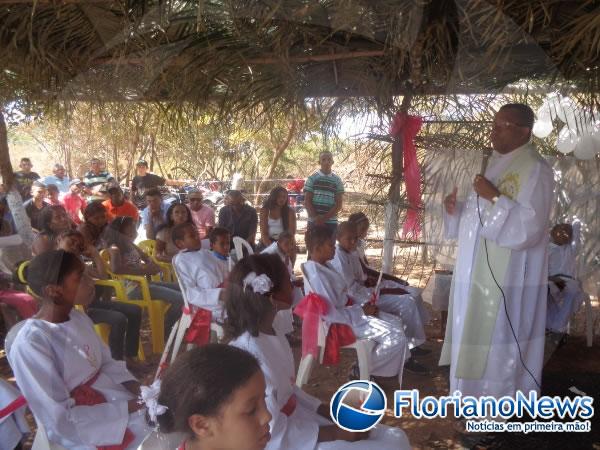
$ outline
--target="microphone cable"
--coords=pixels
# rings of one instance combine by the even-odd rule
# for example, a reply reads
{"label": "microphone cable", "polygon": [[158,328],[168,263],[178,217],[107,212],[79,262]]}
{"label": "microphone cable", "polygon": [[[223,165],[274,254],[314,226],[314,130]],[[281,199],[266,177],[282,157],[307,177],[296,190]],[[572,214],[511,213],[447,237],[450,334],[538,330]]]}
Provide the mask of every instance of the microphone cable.
{"label": "microphone cable", "polygon": [[[487,240],[482,237],[484,245],[486,255],[486,259],[489,270],[494,282],[500,291],[502,295],[504,310],[513,336],[517,347],[520,361],[523,367],[531,377],[538,388],[540,389],[540,393],[542,388],[540,384],[525,363],[522,354],[521,348],[508,311],[506,299],[505,294],[503,290],[497,280],[493,272],[489,259],[489,255],[487,245]],[[483,228],[484,225],[482,219],[479,201],[479,195],[477,195],[477,210],[479,218],[480,223]]]}

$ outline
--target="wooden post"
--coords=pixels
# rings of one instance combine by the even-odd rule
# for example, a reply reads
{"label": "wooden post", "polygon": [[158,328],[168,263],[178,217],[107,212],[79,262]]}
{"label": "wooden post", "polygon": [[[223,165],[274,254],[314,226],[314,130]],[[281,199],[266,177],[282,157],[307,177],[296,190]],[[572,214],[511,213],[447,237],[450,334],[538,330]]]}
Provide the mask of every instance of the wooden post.
{"label": "wooden post", "polygon": [[[399,211],[401,200],[400,191],[400,187],[403,177],[403,144],[402,139],[394,139],[392,146],[392,178],[388,194],[388,198],[385,208],[385,228],[383,254],[382,271],[389,273],[393,273],[393,265],[395,241],[396,234],[398,230]],[[400,109],[401,112],[407,112],[410,106],[412,95],[408,94],[403,99]]]}

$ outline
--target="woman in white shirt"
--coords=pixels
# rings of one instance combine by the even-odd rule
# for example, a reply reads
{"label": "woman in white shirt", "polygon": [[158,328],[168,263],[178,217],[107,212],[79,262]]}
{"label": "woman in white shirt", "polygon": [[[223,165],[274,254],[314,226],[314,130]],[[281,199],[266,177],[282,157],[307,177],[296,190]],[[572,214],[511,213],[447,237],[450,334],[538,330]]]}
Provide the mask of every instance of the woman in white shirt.
{"label": "woman in white shirt", "polygon": [[271,190],[260,211],[260,217],[259,222],[261,238],[259,244],[259,251],[267,247],[274,242],[278,240],[280,234],[284,231],[288,231],[294,236],[296,232],[296,217],[294,211],[289,207],[287,190],[281,186],[277,186]]}

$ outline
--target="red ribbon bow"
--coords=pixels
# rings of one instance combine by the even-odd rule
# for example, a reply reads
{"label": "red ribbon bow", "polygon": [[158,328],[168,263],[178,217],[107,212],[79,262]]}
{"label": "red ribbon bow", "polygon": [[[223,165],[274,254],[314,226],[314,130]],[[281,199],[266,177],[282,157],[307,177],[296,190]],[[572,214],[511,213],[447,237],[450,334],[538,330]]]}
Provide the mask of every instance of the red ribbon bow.
{"label": "red ribbon bow", "polygon": [[413,116],[403,112],[398,112],[392,121],[390,129],[390,134],[393,138],[402,139],[403,149],[403,163],[404,177],[408,201],[411,207],[408,210],[402,233],[404,237],[411,236],[415,239],[418,239],[421,229],[419,218],[419,210],[422,206],[421,196],[420,181],[421,175],[416,153],[415,138],[422,126],[422,118],[418,116]]}
{"label": "red ribbon bow", "polygon": [[186,333],[184,339],[186,343],[192,343],[198,346],[202,346],[208,344],[210,341],[210,328],[212,315],[211,311],[202,308],[198,308]]}
{"label": "red ribbon bow", "polygon": [[[328,312],[328,304],[322,297],[317,294],[311,292],[301,300],[294,310],[295,314],[302,318],[302,357],[310,354],[317,358],[318,352],[318,329],[321,318]],[[326,340],[324,353],[323,364],[328,365],[337,365],[339,362],[339,353],[340,347],[352,344],[357,340],[350,326],[343,324],[335,323],[330,326]]]}

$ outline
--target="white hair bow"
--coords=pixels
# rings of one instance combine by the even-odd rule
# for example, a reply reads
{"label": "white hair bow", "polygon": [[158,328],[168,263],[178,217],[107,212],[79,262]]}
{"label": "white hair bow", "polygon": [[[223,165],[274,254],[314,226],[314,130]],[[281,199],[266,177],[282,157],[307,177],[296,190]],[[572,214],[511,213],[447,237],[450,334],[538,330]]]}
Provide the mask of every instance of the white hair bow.
{"label": "white hair bow", "polygon": [[167,411],[167,407],[158,403],[158,398],[160,391],[160,387],[161,383],[160,379],[156,379],[150,386],[141,386],[141,392],[140,397],[142,402],[146,405],[149,417],[154,424],[157,420],[157,416],[161,415]]}
{"label": "white hair bow", "polygon": [[268,292],[273,288],[273,284],[270,278],[265,274],[258,275],[254,272],[250,272],[243,280],[243,288],[245,289],[249,286],[252,288],[253,292],[260,294],[264,294]]}

